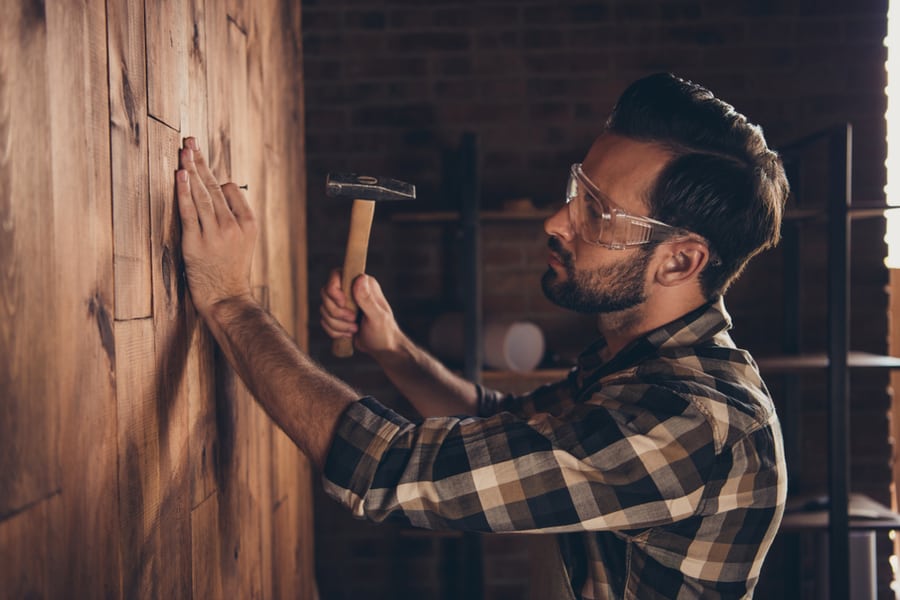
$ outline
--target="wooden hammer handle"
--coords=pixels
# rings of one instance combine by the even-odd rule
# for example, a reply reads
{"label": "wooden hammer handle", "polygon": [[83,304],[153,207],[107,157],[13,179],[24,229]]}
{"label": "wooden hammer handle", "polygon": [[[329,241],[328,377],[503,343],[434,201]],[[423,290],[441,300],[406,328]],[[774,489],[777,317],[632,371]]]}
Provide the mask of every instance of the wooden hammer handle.
{"label": "wooden hammer handle", "polygon": [[[365,272],[368,246],[375,205],[375,201],[357,199],[353,201],[351,214],[350,229],[348,238],[342,277],[342,288],[347,300],[348,308],[356,313],[358,308],[353,298],[351,289],[353,281],[357,277]],[[353,355],[353,338],[338,338],[333,341],[332,352],[337,357],[348,357]]]}

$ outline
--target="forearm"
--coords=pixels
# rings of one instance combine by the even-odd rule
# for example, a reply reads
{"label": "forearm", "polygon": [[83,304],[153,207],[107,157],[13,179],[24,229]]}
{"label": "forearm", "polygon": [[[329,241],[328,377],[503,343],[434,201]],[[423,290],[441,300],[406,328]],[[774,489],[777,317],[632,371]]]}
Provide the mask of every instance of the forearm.
{"label": "forearm", "polygon": [[455,415],[475,415],[477,411],[477,392],[474,384],[454,374],[436,359],[403,334],[396,350],[374,353],[373,356],[393,383],[412,404],[422,416],[429,417]]}
{"label": "forearm", "polygon": [[353,389],[318,366],[302,351],[274,318],[249,296],[222,301],[210,308],[204,319],[228,359],[255,398],[276,423],[298,446],[319,470],[323,467],[338,420],[349,405],[360,397]]}

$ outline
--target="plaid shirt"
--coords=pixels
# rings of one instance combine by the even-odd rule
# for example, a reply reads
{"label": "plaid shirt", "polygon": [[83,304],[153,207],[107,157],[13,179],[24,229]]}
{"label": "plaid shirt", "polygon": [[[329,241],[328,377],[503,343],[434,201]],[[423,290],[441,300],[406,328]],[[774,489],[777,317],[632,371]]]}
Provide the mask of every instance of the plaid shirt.
{"label": "plaid shirt", "polygon": [[339,424],[324,472],[326,491],[359,517],[377,521],[388,519],[423,528],[494,532],[557,532],[572,586],[585,598],[750,598],[765,555],[781,521],[786,493],[786,472],[780,427],[769,394],[749,353],[736,348],[727,332],[731,322],[720,299],[638,339],[606,363],[599,358],[603,340],[584,351],[568,378],[519,398],[479,389],[479,417],[434,417],[415,424],[368,398],[350,406]]}

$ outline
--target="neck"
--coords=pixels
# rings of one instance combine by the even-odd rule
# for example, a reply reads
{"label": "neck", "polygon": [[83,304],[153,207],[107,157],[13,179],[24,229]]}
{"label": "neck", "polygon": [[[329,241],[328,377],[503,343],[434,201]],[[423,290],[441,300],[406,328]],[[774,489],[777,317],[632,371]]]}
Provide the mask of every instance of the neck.
{"label": "neck", "polygon": [[707,300],[698,294],[683,295],[679,294],[662,294],[649,297],[641,304],[625,310],[609,313],[598,314],[598,329],[606,341],[606,346],[600,355],[605,362],[612,358],[628,345],[639,338],[656,329],[679,318],[704,304]]}

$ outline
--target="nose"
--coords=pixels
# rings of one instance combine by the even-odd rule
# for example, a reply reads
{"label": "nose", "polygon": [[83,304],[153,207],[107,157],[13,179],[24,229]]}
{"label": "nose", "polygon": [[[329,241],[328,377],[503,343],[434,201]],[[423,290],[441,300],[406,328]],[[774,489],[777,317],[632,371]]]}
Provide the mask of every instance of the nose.
{"label": "nose", "polygon": [[575,232],[570,219],[568,205],[564,203],[560,209],[544,221],[544,228],[546,235],[559,237],[565,241],[570,242],[574,239]]}

